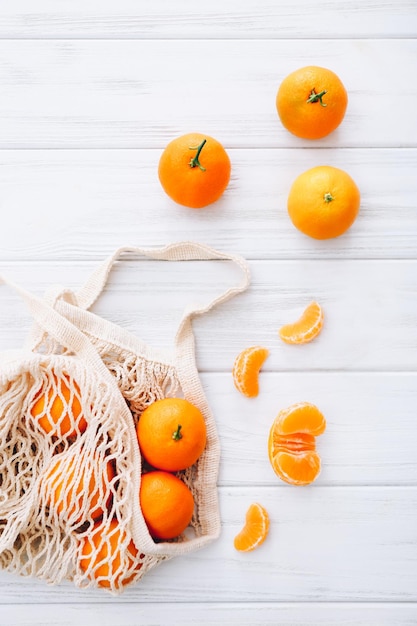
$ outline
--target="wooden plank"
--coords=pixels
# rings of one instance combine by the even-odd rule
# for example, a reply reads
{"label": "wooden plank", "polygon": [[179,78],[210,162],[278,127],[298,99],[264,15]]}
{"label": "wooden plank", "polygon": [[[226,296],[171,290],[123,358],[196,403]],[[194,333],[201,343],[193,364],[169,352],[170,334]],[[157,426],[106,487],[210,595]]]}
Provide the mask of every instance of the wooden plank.
{"label": "wooden plank", "polygon": [[184,0],[177,0],[174,4],[164,0],[155,0],[151,3],[139,3],[134,0],[121,0],[116,4],[110,0],[90,0],[87,4],[81,0],[74,0],[70,3],[58,3],[53,0],[40,0],[34,6],[32,0],[14,0],[14,3],[2,3],[0,9],[0,36],[4,37],[127,38],[152,38],[179,37],[195,39],[203,37],[225,38],[291,38],[295,39],[321,37],[381,37],[415,36],[416,5],[412,0],[400,0],[393,5],[373,0],[351,0],[347,3],[340,0],[329,3],[324,0],[317,0],[313,5],[305,0],[283,0],[278,4],[272,0],[247,1],[229,0],[227,6],[220,0],[197,6]]}
{"label": "wooden plank", "polygon": [[[252,488],[220,488],[220,503],[223,528],[220,538],[208,547],[183,557],[171,560],[150,571],[136,587],[127,589],[118,601],[119,605],[134,602],[318,602],[416,602],[417,550],[417,535],[415,527],[415,513],[417,509],[417,489],[412,487],[350,488],[296,488],[285,490],[260,486]],[[63,600],[69,603],[99,602],[104,604],[114,599],[104,591],[79,591],[69,583],[50,588],[41,582],[18,578],[6,572],[0,572],[0,602],[4,604],[31,603],[55,603]],[[260,501],[270,513],[271,527],[267,541],[253,553],[237,553],[233,546],[233,539],[242,526],[247,507],[254,501]]]}
{"label": "wooden plank", "polygon": [[417,40],[320,40],[295,41],[231,40],[200,40],[196,46],[185,40],[167,40],[162,43],[151,40],[125,41],[25,41],[9,40],[0,42],[0,81],[2,88],[0,107],[0,148],[137,148],[148,147],[163,148],[172,137],[195,130],[215,136],[229,149],[236,147],[311,147],[311,142],[293,137],[279,122],[275,107],[276,91],[281,81],[290,71],[307,64],[330,66],[341,78],[348,90],[350,101],[345,119],[337,131],[315,144],[324,147],[415,147],[417,132],[417,84],[411,80],[417,49]]}
{"label": "wooden plank", "polygon": [[[200,603],[158,602],[152,603],[133,602],[123,605],[123,626],[136,626],[140,624],[170,624],[170,626],[195,626],[196,623],[211,626],[237,623],[248,626],[292,626],[296,623],[305,626],[381,626],[414,626],[417,619],[417,605],[410,603],[312,603],[257,603],[253,602],[235,603]],[[64,626],[87,623],[91,626],[113,626],[120,623],[121,615],[119,603],[101,605],[100,603],[72,604],[60,602],[58,612],[54,605],[36,604],[11,604],[3,605],[0,620],[0,626],[28,626]]]}
{"label": "wooden plank", "polygon": [[245,398],[234,389],[231,374],[203,374],[202,381],[210,405],[216,420],[222,449],[219,481],[221,485],[266,485],[288,488],[274,473],[268,460],[267,444],[270,427],[279,411],[297,402],[306,401],[316,404],[326,417],[327,425],[325,433],[317,439],[317,447],[322,463],[322,469],[315,485],[417,485],[417,461],[415,452],[417,445],[417,428],[415,422],[415,408],[417,404],[417,373],[407,374],[300,373],[280,374],[261,372],[259,397],[252,399]]}
{"label": "wooden plank", "polygon": [[[265,364],[265,370],[278,372],[301,371],[415,371],[417,364],[416,261],[344,261],[328,260],[324,261],[251,261],[252,285],[248,291],[194,322],[197,339],[197,362],[201,371],[217,371],[230,372],[236,355],[248,345],[263,345],[270,349],[270,356]],[[225,289],[241,282],[240,272],[225,262],[183,262],[171,263],[144,261],[122,261],[112,273],[107,290],[94,307],[94,311],[110,321],[117,323],[155,347],[171,347],[185,305],[204,306]],[[68,288],[78,288],[97,264],[89,262],[51,263],[35,263],[29,261],[13,264],[2,263],[2,272],[39,294],[56,282]],[[24,306],[9,288],[1,287],[0,348],[5,349],[19,347],[32,323]],[[309,344],[298,346],[284,344],[277,335],[280,325],[297,319],[307,304],[314,299],[322,304],[325,316],[325,325],[319,337]]]}
{"label": "wooden plank", "polygon": [[[320,149],[312,147],[301,150],[293,149],[231,149],[232,175],[229,187],[220,201],[198,212],[175,204],[162,191],[157,175],[161,149],[112,151],[104,150],[4,150],[0,152],[0,202],[5,226],[0,231],[0,260],[9,261],[23,258],[40,259],[77,259],[93,256],[100,258],[121,244],[141,242],[156,246],[184,238],[204,241],[213,246],[236,252],[250,259],[322,259],[326,258],[391,259],[415,258],[417,247],[417,213],[415,209],[417,190],[417,150]],[[299,233],[289,220],[286,207],[289,188],[299,173],[319,164],[330,164],[349,172],[361,190],[361,212],[354,225],[344,236],[323,242],[314,240]]]}

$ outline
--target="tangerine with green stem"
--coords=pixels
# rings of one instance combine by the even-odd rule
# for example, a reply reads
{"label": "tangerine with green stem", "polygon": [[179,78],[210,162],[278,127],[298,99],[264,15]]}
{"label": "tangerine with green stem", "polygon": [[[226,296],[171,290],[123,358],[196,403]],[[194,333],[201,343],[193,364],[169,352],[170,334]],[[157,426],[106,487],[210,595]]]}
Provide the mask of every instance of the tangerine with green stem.
{"label": "tangerine with green stem", "polygon": [[178,204],[191,208],[198,209],[205,207],[215,202],[221,197],[229,183],[231,172],[231,165],[229,157],[221,143],[211,136],[198,133],[189,133],[176,138],[169,143],[164,150],[159,161],[158,172],[160,182],[167,195]]}
{"label": "tangerine with green stem", "polygon": [[203,414],[199,408],[184,398],[164,398],[154,402],[147,407],[140,416],[137,426],[137,434],[140,450],[147,462],[155,468],[173,472],[182,470],[194,464],[202,454],[206,445],[206,426]]}
{"label": "tangerine with green stem", "polygon": [[339,77],[332,71],[326,68],[315,66],[307,66],[298,69],[286,76],[280,85],[276,98],[276,106],[279,117],[284,127],[293,134],[299,137],[307,139],[319,139],[328,135],[338,127],[344,118],[348,102],[347,92]]}

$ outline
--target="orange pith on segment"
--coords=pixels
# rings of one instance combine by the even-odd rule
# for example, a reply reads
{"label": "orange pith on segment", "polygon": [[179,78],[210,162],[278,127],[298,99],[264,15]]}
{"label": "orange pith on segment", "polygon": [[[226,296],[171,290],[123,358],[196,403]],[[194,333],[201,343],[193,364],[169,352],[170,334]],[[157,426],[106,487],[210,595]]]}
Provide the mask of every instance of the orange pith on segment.
{"label": "orange pith on segment", "polygon": [[326,423],[324,416],[316,406],[306,402],[295,404],[281,411],[272,424],[269,435],[268,444],[268,454],[271,465],[277,475],[285,482],[296,485],[307,485],[314,481],[320,473],[321,465],[320,458],[316,451],[316,436],[320,435],[325,431]]}
{"label": "orange pith on segment", "polygon": [[304,311],[301,316],[296,322],[282,326],[279,330],[280,337],[285,343],[292,344],[302,344],[312,341],[320,332],[323,326],[324,318],[323,312],[321,306],[316,302],[311,302]]}
{"label": "orange pith on segment", "polygon": [[239,354],[235,360],[232,373],[235,386],[242,394],[248,397],[256,397],[259,392],[259,372],[264,362],[270,353],[266,348],[259,346],[254,346],[245,349]]}
{"label": "orange pith on segment", "polygon": [[234,546],[237,551],[252,551],[262,544],[266,539],[269,529],[269,517],[268,513],[264,507],[257,503],[255,503],[250,505],[246,514],[245,524],[241,531],[236,536],[234,540]]}

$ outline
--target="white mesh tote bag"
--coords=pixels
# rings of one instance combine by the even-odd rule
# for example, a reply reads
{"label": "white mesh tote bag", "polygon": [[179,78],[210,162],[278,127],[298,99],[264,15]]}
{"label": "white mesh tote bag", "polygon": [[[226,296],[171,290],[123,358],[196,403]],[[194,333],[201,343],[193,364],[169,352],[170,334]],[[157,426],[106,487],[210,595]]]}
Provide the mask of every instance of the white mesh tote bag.
{"label": "white mesh tote bag", "polygon": [[[195,243],[179,243],[160,249],[120,248],[98,268],[76,295],[62,288],[52,288],[44,300],[1,278],[21,294],[35,321],[28,347],[0,354],[0,567],[19,574],[38,577],[50,583],[72,580],[79,587],[99,587],[117,593],[141,578],[151,568],[165,560],[199,548],[218,537],[220,526],[217,493],[217,478],[220,450],[215,422],[202,389],[196,366],[192,319],[247,288],[250,274],[244,260]],[[116,261],[131,254],[163,260],[230,260],[243,270],[242,284],[227,290],[207,306],[187,308],[180,323],[172,357],[154,349],[121,328],[87,310],[99,296]],[[204,451],[193,466],[175,474],[188,486],[194,500],[194,511],[189,527],[173,540],[155,540],[150,534],[140,507],[139,492],[144,465],[136,434],[136,425],[145,408],[157,400],[168,397],[183,397],[197,407],[204,417],[208,437]]]}

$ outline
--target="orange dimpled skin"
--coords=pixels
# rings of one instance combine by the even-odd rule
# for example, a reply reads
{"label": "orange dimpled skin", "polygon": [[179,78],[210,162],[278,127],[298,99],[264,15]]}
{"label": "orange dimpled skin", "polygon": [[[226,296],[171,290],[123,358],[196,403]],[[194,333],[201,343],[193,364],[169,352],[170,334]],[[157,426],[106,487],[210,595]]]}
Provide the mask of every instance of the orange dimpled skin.
{"label": "orange dimpled skin", "polygon": [[58,437],[71,438],[85,431],[87,427],[87,423],[83,415],[80,400],[80,391],[76,382],[71,379],[68,375],[64,374],[58,377],[54,375],[48,381],[44,383],[35,396],[34,402],[30,409],[30,415],[36,419],[37,423],[44,432]]}
{"label": "orange dimpled skin", "polygon": [[170,142],[162,153],[159,163],[158,172],[160,182],[167,195],[178,204],[191,208],[197,209],[202,208],[218,200],[224,192],[230,180],[231,168],[230,160],[223,146],[215,139],[207,135],[196,133],[190,133],[179,137]]}
{"label": "orange dimpled skin", "polygon": [[319,240],[331,239],[339,236],[346,232],[353,224],[359,212],[360,204],[360,193],[357,186],[349,174],[342,170],[331,166],[317,166],[300,174],[291,186],[287,201],[288,214],[295,227],[306,235]]}
{"label": "orange dimpled skin", "polygon": [[[120,529],[116,520],[112,520],[108,526],[99,523],[94,526],[92,533],[81,540],[81,548],[80,567],[91,578],[96,580],[99,587],[109,588],[113,586],[117,589],[131,582],[142,565],[136,559],[138,552],[133,541],[128,539],[126,532]],[[126,570],[130,573],[126,576]]]}
{"label": "orange dimpled skin", "polygon": [[194,510],[194,500],[191,492],[182,480],[168,472],[158,470],[143,474],[141,478],[140,497],[140,504],[145,521],[152,537],[158,539],[172,539],[182,534],[191,521]]}
{"label": "orange dimpled skin", "polygon": [[106,460],[102,463],[96,456],[90,465],[80,464],[80,459],[76,454],[60,456],[54,457],[46,473],[44,485],[46,489],[49,507],[54,507],[59,516],[65,518],[69,523],[81,524],[86,521],[96,520],[103,516],[104,512],[111,504],[112,497],[109,485],[115,475],[113,463]]}
{"label": "orange dimpled skin", "polygon": [[312,302],[304,311],[299,319],[293,323],[282,326],[279,330],[280,337],[285,343],[292,344],[303,344],[312,341],[321,331],[324,321],[324,317],[322,309],[317,302]]}
{"label": "orange dimpled skin", "polygon": [[316,66],[307,66],[294,71],[283,80],[278,90],[276,101],[276,107],[281,121],[284,127],[293,134],[299,137],[309,139],[317,139],[327,136],[339,126],[345,116],[348,100],[346,89],[336,74],[328,69]]}
{"label": "orange dimpled skin", "polygon": [[253,346],[243,350],[236,358],[234,364],[232,372],[233,380],[236,388],[244,395],[248,397],[256,397],[259,392],[259,372],[269,353],[267,349],[261,346]]}
{"label": "orange dimpled skin", "polygon": [[237,534],[234,540],[234,546],[236,550],[246,552],[254,550],[264,542],[268,534],[270,525],[269,516],[265,508],[257,503],[255,503],[250,505],[247,511],[244,526],[241,531]]}
{"label": "orange dimpled skin", "polygon": [[320,435],[325,431],[326,425],[325,418],[316,406],[310,403],[302,402],[291,406],[281,411],[271,426],[268,442],[268,456],[272,467],[276,474],[285,482],[295,485],[307,485],[311,483],[318,477],[321,467],[320,458],[316,451],[316,444],[315,437]]}
{"label": "orange dimpled skin", "polygon": [[195,463],[201,455],[206,445],[206,427],[204,418],[200,410],[190,402],[182,398],[168,398],[159,400],[147,407],[140,417],[137,427],[137,434],[140,450],[147,462],[155,468],[173,472],[185,469]]}

